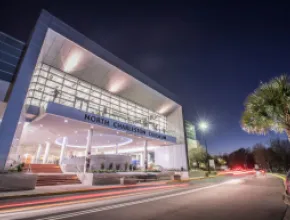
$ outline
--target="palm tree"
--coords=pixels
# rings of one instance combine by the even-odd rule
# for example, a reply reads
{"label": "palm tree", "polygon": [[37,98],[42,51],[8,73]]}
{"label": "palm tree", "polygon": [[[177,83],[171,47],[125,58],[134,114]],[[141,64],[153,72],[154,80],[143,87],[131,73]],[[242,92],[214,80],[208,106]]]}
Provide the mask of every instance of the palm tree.
{"label": "palm tree", "polygon": [[273,79],[267,83],[263,83],[251,94],[247,98],[245,104],[245,110],[242,116],[241,123],[244,130],[250,133],[265,134],[271,130],[279,132],[285,131],[290,140],[290,78],[285,73],[283,76],[277,77]]}

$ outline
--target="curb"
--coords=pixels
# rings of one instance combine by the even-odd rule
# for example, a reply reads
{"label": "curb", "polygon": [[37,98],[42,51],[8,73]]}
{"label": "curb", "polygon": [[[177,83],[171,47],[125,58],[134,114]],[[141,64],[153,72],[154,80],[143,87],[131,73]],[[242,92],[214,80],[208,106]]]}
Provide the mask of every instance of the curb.
{"label": "curb", "polygon": [[210,176],[208,177],[198,177],[190,178],[182,180],[172,180],[167,182],[168,184],[173,183],[188,182],[195,180],[200,180],[204,179],[215,178],[219,176]]}
{"label": "curb", "polygon": [[[2,196],[0,197],[0,201],[8,199],[27,198],[39,197],[44,196],[64,195],[69,194],[74,194],[88,192],[95,192],[107,190],[129,189],[134,188],[143,187],[147,185],[141,185],[135,184],[137,185],[129,185],[122,187],[123,186],[111,187],[112,188],[106,187],[102,188],[88,189],[84,189],[65,191],[52,192],[42,193],[28,194],[12,195]],[[147,186],[164,185],[166,184],[166,182],[162,182],[164,183],[151,185],[148,184]]]}
{"label": "curb", "polygon": [[269,173],[271,175],[278,178],[283,179],[281,180],[286,181],[286,176],[281,174]]}

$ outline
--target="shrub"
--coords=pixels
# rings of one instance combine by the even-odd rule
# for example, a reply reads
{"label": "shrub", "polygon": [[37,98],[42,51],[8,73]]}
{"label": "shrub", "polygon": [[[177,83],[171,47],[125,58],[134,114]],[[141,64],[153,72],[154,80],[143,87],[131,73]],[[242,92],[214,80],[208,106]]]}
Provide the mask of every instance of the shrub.
{"label": "shrub", "polygon": [[19,166],[18,164],[16,168],[18,172],[21,172],[23,168],[22,164],[19,164]]}
{"label": "shrub", "polygon": [[102,161],[100,169],[103,170],[105,169],[105,166],[103,162]]}
{"label": "shrub", "polygon": [[116,170],[94,170],[91,172],[96,173],[116,173]]}
{"label": "shrub", "polygon": [[125,171],[129,170],[128,169],[128,162],[126,162],[124,166]]}
{"label": "shrub", "polygon": [[107,169],[112,170],[113,168],[113,163],[110,163],[109,166],[109,168]]}
{"label": "shrub", "polygon": [[120,164],[116,164],[116,170],[120,170],[121,165]]}

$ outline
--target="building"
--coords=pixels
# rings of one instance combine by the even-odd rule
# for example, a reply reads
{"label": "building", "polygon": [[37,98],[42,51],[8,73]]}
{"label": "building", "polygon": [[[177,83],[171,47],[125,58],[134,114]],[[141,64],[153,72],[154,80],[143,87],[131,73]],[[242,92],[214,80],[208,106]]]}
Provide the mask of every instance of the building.
{"label": "building", "polygon": [[196,130],[194,124],[190,122],[185,120],[184,122],[185,126],[185,133],[186,139],[188,150],[189,150],[193,148],[197,148],[198,142],[196,136]]}
{"label": "building", "polygon": [[0,32],[0,101],[3,102],[5,98],[12,81],[13,81],[15,72],[16,72],[16,68],[18,64],[25,44],[22,42],[2,32]]}
{"label": "building", "polygon": [[[97,156],[104,161],[119,161],[121,155],[127,158],[126,163],[130,162],[143,169],[147,169],[153,163],[167,169],[182,169],[187,170],[186,144],[185,140],[182,107],[175,96],[165,89],[97,44],[47,12],[42,11],[22,54],[20,63],[13,61],[16,68],[15,77],[13,75],[15,68],[11,70],[10,74],[6,81],[11,89],[7,96],[5,91],[1,91],[6,98],[1,100],[0,153],[0,169],[6,168],[16,161],[21,161],[27,163],[58,163],[62,165],[77,164],[82,164],[84,170],[91,169],[91,158]],[[20,56],[23,45],[20,41],[14,41],[19,43],[19,50],[16,59]]]}

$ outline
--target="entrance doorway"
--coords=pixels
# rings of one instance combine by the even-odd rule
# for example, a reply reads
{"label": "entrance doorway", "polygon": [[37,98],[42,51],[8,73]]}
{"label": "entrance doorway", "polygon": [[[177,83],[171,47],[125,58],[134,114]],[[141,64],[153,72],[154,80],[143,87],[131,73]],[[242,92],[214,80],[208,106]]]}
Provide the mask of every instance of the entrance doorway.
{"label": "entrance doorway", "polygon": [[81,111],[85,111],[86,113],[88,106],[88,102],[84,99],[76,97],[75,105],[74,107],[81,110]]}

